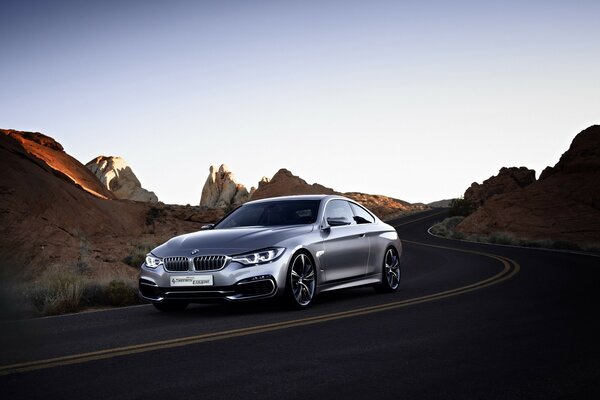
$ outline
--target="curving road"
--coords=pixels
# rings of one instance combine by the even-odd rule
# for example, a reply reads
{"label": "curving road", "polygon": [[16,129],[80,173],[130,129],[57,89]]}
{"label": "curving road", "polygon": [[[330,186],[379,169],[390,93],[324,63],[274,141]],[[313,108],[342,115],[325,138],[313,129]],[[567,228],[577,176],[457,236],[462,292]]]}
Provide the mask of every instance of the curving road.
{"label": "curving road", "polygon": [[599,292],[600,258],[584,255],[466,243],[436,238],[427,234],[427,228],[444,217],[445,211],[435,210],[392,221],[405,245],[402,263],[403,279],[399,293],[381,295],[366,287],[322,295],[311,309],[300,312],[283,311],[273,303],[234,305],[191,306],[186,312],[173,315],[158,314],[151,305],[63,316],[0,323],[0,392],[5,399],[68,398],[105,399],[170,398],[234,399],[241,398],[427,398],[545,399],[556,398],[600,398]]}

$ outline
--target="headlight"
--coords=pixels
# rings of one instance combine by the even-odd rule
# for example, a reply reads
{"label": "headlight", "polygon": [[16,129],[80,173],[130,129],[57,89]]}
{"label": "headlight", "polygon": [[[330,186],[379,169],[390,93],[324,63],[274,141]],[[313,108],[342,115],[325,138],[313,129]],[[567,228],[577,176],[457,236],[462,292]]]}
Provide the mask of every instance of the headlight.
{"label": "headlight", "polygon": [[156,257],[150,253],[146,255],[146,257],[145,262],[147,267],[154,269],[163,264],[163,262],[161,258]]}
{"label": "headlight", "polygon": [[284,248],[270,248],[268,249],[260,250],[235,256],[232,257],[232,261],[238,262],[247,265],[255,265],[270,262],[275,260],[281,256],[285,250]]}

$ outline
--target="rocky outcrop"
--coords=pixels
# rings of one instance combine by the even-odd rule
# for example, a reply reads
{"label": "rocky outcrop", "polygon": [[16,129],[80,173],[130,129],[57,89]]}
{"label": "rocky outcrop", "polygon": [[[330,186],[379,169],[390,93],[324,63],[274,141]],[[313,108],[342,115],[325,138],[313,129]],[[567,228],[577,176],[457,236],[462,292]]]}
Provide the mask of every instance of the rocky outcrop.
{"label": "rocky outcrop", "polygon": [[600,244],[600,125],[594,125],[584,130],[575,137],[570,147],[563,155],[555,166],[544,170],[539,180],[520,189],[496,195],[486,200],[482,206],[457,226],[457,230],[467,234],[474,233],[489,234],[495,232],[508,232],[524,238],[539,239],[564,240],[580,244]]}
{"label": "rocky outcrop", "polygon": [[44,270],[55,265],[77,268],[91,277],[128,276],[135,281],[138,271],[123,262],[141,245],[159,244],[176,235],[199,230],[203,224],[217,221],[223,214],[222,210],[212,210],[189,206],[175,206],[118,200],[85,166],[62,150],[62,146],[52,138],[41,134],[15,131],[0,130],[0,239],[0,273],[17,281],[28,281],[38,279]]}
{"label": "rocky outcrop", "polygon": [[500,169],[499,174],[484,181],[482,184],[474,183],[467,189],[463,198],[478,207],[483,204],[486,200],[498,194],[510,192],[521,189],[535,182],[535,171],[524,167],[516,168],[518,167],[507,168],[505,167]]}
{"label": "rocky outcrop", "polygon": [[[53,145],[49,147],[12,135],[0,135],[0,193],[0,270],[13,272],[24,279],[34,279],[39,271],[55,264],[73,265],[81,255],[82,246],[92,245],[97,239],[107,243],[107,247],[96,253],[109,258],[123,251],[124,244],[116,238],[126,235],[141,235],[145,210],[133,203],[114,200],[114,195],[100,184],[97,178],[80,163]],[[101,264],[102,260],[91,258],[90,266]],[[113,268],[115,263],[114,259],[104,265],[108,268]],[[104,190],[105,196],[100,195]]]}
{"label": "rocky outcrop", "polygon": [[130,200],[142,202],[157,203],[158,199],[155,193],[142,188],[141,183],[123,158],[111,156],[99,156],[87,163],[86,166],[101,182],[110,191],[119,199]]}
{"label": "rocky outcrop", "polygon": [[294,175],[288,169],[280,169],[270,180],[265,177],[260,181],[258,187],[252,196],[252,200],[281,196],[296,195],[321,194],[339,194],[332,189],[316,183],[314,184],[309,184],[304,180],[299,177]]}
{"label": "rocky outcrop", "polygon": [[77,160],[72,157],[65,152],[62,145],[50,137],[38,132],[31,132],[0,129],[0,136],[7,138],[11,138],[19,144],[20,152],[26,153],[32,161],[39,164],[42,169],[46,169],[58,177],[99,198],[114,199],[114,195],[102,185],[96,177]]}
{"label": "rocky outcrop", "polygon": [[210,166],[209,171],[209,175],[203,187],[199,206],[211,208],[228,208],[238,206],[248,201],[254,188],[249,192],[244,185],[237,183],[233,174],[224,163],[217,170],[217,166]]}
{"label": "rocky outcrop", "polygon": [[368,208],[380,218],[385,219],[389,219],[407,212],[425,209],[428,207],[421,205],[413,205],[404,201],[380,195],[374,195],[356,192],[350,192],[344,193],[338,192],[331,188],[315,183],[310,185],[304,180],[299,177],[294,175],[288,169],[280,169],[271,179],[263,178],[251,198],[253,200],[271,197],[294,195],[323,194],[329,195],[334,194],[342,195],[352,199],[362,204]]}

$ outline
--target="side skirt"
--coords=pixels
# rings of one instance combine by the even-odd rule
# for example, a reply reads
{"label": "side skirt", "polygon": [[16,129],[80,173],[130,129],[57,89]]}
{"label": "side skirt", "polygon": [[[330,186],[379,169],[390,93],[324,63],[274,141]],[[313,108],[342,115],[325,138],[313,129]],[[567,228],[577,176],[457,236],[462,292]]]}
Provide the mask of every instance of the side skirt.
{"label": "side skirt", "polygon": [[335,290],[368,285],[376,284],[381,282],[381,274],[377,273],[366,276],[362,276],[357,278],[347,279],[342,280],[321,285],[320,284],[316,292],[319,293]]}

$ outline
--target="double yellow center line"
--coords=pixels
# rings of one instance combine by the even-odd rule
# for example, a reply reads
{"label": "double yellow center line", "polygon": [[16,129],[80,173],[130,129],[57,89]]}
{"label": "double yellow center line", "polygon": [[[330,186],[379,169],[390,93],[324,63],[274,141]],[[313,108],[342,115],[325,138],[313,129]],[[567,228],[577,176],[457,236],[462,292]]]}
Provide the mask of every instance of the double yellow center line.
{"label": "double yellow center line", "polygon": [[376,313],[410,306],[443,299],[482,289],[509,279],[519,272],[520,268],[519,264],[513,260],[493,254],[475,251],[408,241],[403,242],[419,245],[473,254],[494,259],[502,263],[503,269],[495,275],[486,279],[464,286],[427,295],[388,303],[316,316],[273,323],[179,338],[114,348],[16,364],[0,366],[0,375],[26,372],[55,367],[76,364],[134,354],[197,344],[262,333],[315,324]]}

